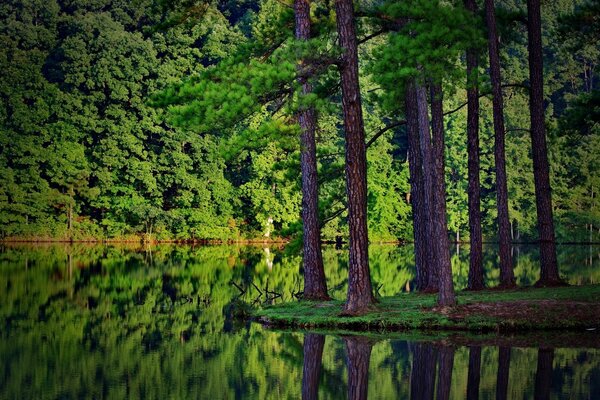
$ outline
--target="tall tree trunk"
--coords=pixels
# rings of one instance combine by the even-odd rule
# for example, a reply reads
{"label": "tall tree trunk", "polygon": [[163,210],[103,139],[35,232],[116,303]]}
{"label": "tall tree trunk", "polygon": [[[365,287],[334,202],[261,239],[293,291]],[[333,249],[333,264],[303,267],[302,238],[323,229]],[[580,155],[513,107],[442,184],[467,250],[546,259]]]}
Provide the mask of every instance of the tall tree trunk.
{"label": "tall tree trunk", "polygon": [[410,81],[406,87],[405,100],[405,111],[407,122],[407,128],[409,152],[409,169],[411,188],[411,205],[413,216],[413,229],[416,275],[416,290],[423,290],[427,287],[429,280],[429,270],[428,251],[427,247],[428,239],[427,231],[425,222],[427,217],[425,206],[423,187],[423,161],[421,155],[421,147],[419,137],[419,119],[416,86],[414,81]]}
{"label": "tall tree trunk", "polygon": [[509,374],[511,351],[511,347],[499,347],[499,355],[497,375],[496,396],[496,400],[505,400],[508,398],[507,395],[508,390]]}
{"label": "tall tree trunk", "polygon": [[534,398],[537,400],[548,400],[550,397],[551,380],[552,376],[554,353],[554,349],[538,349],[538,357],[535,381]]}
{"label": "tall tree trunk", "polygon": [[469,360],[468,371],[467,394],[467,400],[477,400],[479,397],[480,375],[481,365],[481,346],[474,346],[469,348]]}
{"label": "tall tree trunk", "polygon": [[454,348],[450,346],[442,346],[439,351],[439,357],[437,395],[437,400],[447,400],[450,398],[450,394],[454,357]]}
{"label": "tall tree trunk", "polygon": [[433,222],[433,245],[432,252],[435,258],[435,262],[432,269],[437,271],[437,276],[439,288],[438,304],[442,306],[448,306],[456,304],[453,284],[447,224],[446,205],[445,172],[444,152],[445,148],[443,112],[443,97],[441,86],[437,84],[431,84],[431,93],[432,134],[433,144],[432,156],[433,206],[433,214],[430,218]]}
{"label": "tall tree trunk", "polygon": [[[329,299],[323,263],[320,240],[320,228],[318,214],[318,189],[317,168],[315,135],[317,120],[316,109],[310,106],[300,109],[298,116],[299,123],[301,130],[301,158],[302,192],[303,247],[304,279],[304,299],[311,300],[320,300]],[[296,38],[300,40],[309,40],[311,35],[310,8],[310,0],[295,0],[294,4],[296,27]],[[312,85],[307,81],[302,84],[302,95],[312,94]]]}
{"label": "tall tree trunk", "polygon": [[503,100],[502,96],[498,38],[496,24],[494,0],[485,0],[485,12],[488,31],[488,37],[490,68],[490,75],[492,84],[493,102],[493,114],[495,137],[495,152],[496,182],[498,225],[499,251],[500,259],[500,287],[505,288],[515,287],[515,281],[510,254],[510,226],[508,210],[508,196],[505,157],[505,134]]}
{"label": "tall tree trunk", "polygon": [[[479,139],[479,94],[478,83],[479,79],[478,68],[478,50],[471,48],[466,51],[467,71],[467,98],[468,102],[467,121],[468,178],[468,198],[470,245],[470,258],[467,289],[472,290],[480,290],[484,288],[484,282],[482,256],[482,236],[480,202],[480,176],[479,172],[480,164]],[[474,14],[477,14],[477,5],[475,0],[464,0],[465,8]]]}
{"label": "tall tree trunk", "polygon": [[[431,243],[437,240],[435,229],[434,193],[435,169],[433,159],[430,129],[429,122],[429,112],[426,87],[422,85],[416,84],[415,88],[416,92],[419,128],[419,136],[423,173],[424,212],[425,238],[425,246],[431,247]],[[426,292],[437,292],[439,288],[439,272],[437,262],[436,251],[427,251],[427,264],[428,277],[427,286],[422,290]]]}
{"label": "tall tree trunk", "polygon": [[302,400],[318,400],[318,395],[319,381],[322,362],[322,356],[325,339],[324,335],[306,333],[304,337],[304,358],[303,367],[302,390]]}
{"label": "tall tree trunk", "polygon": [[530,84],[530,111],[531,127],[532,153],[539,236],[540,244],[541,274],[536,286],[550,286],[564,284],[559,276],[558,269],[553,218],[549,168],[544,120],[543,89],[543,66],[540,5],[540,0],[527,0],[528,14],[528,41]]}
{"label": "tall tree trunk", "polygon": [[367,338],[359,337],[353,338],[344,338],[347,355],[348,381],[348,399],[353,400],[366,400],[368,393],[368,382],[370,358],[372,347],[372,342]]}
{"label": "tall tree trunk", "polygon": [[340,68],[345,135],[346,159],[346,187],[348,199],[349,243],[349,274],[347,299],[343,310],[344,314],[356,314],[364,312],[375,300],[372,291],[368,257],[367,202],[366,155],[364,125],[361,104],[358,69],[358,57],[356,33],[355,29],[353,4],[352,0],[336,0],[336,16],[339,41],[344,53]]}

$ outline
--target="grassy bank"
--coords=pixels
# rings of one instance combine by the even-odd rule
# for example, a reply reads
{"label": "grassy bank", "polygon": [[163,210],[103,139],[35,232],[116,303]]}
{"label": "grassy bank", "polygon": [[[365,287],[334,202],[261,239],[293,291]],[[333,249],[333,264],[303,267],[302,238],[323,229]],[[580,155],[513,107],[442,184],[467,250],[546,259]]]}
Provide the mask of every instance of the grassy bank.
{"label": "grassy bank", "polygon": [[457,330],[487,332],[510,332],[540,330],[600,330],[600,285],[590,285],[556,288],[531,288],[502,291],[461,292],[457,294],[457,306],[449,308],[442,309],[435,307],[436,295],[410,293],[381,298],[378,304],[369,312],[361,316],[351,317],[339,316],[343,302],[334,300],[325,302],[292,302],[266,307],[254,312],[254,316],[264,324],[283,327],[336,329],[356,331],[393,331],[417,329],[428,330]]}

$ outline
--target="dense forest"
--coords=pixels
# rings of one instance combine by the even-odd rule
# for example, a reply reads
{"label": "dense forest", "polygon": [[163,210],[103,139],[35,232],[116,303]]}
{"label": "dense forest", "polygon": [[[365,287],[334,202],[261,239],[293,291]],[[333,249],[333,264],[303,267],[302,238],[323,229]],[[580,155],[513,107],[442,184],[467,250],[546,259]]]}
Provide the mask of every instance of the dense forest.
{"label": "dense forest", "polygon": [[[0,4],[0,173],[0,236],[4,238],[88,239],[92,238],[215,239],[292,238],[302,234],[301,163],[307,166],[299,122],[313,118],[314,174],[318,174],[318,219],[322,240],[348,237],[345,188],[342,95],[338,65],[344,42],[337,34],[334,1],[313,1],[307,10],[308,30],[303,40],[295,27],[292,1],[261,0],[200,2],[39,0],[9,0]],[[368,240],[413,240],[413,202],[421,201],[411,192],[409,164],[410,112],[404,105],[410,86],[443,90],[443,98],[423,89],[419,93],[435,103],[441,108],[443,137],[444,169],[448,233],[460,241],[470,236],[469,215],[468,96],[479,97],[479,171],[482,240],[498,240],[499,224],[507,220],[512,241],[534,240],[538,238],[530,125],[529,98],[527,3],[513,0],[498,2],[495,9],[500,67],[497,83],[491,74],[484,3],[420,0],[411,2],[361,1],[355,3],[357,55],[366,140]],[[564,0],[541,3],[544,78],[543,99],[555,228],[558,241],[597,240],[600,223],[600,146],[598,72],[600,34],[599,1]],[[508,215],[499,219],[496,147],[493,92],[500,82],[504,99],[505,164]]]}

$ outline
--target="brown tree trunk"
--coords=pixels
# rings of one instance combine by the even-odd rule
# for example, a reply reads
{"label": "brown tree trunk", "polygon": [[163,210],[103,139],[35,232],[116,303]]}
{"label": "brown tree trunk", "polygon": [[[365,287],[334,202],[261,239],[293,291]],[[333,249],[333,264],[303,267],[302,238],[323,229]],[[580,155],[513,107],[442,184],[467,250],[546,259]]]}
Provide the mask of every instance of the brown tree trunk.
{"label": "brown tree trunk", "polygon": [[[466,51],[467,73],[467,98],[468,102],[467,121],[468,178],[468,199],[470,242],[470,259],[467,289],[472,290],[480,290],[484,288],[484,282],[482,256],[482,236],[480,202],[480,176],[479,126],[478,51],[472,48]],[[477,14],[477,5],[475,0],[464,0],[465,8],[474,14]]]}
{"label": "brown tree trunk", "polygon": [[474,346],[469,348],[469,360],[468,371],[467,394],[467,400],[477,400],[479,397],[480,375],[481,365],[481,346]]}
{"label": "brown tree trunk", "polygon": [[432,270],[436,270],[439,290],[438,299],[438,304],[442,306],[448,306],[456,304],[453,283],[448,234],[447,227],[446,202],[444,150],[445,150],[444,131],[442,90],[440,85],[432,84],[431,89],[432,137],[433,141],[432,159],[433,203],[432,207],[433,211],[432,219],[433,233],[432,237],[434,245],[432,247],[435,262]]}
{"label": "brown tree trunk", "polygon": [[534,398],[537,400],[548,400],[550,397],[551,382],[553,366],[554,349],[538,349],[538,357],[535,381]]}
{"label": "brown tree trunk", "polygon": [[317,400],[318,398],[319,381],[322,362],[322,356],[325,340],[325,336],[317,334],[311,334],[307,333],[304,337],[304,360],[303,367],[302,390],[302,400]]}
{"label": "brown tree trunk", "polygon": [[496,395],[496,400],[505,400],[508,398],[507,395],[508,390],[509,374],[511,351],[511,347],[499,347],[499,355],[497,376]]}
{"label": "brown tree trunk", "polygon": [[528,12],[528,41],[530,84],[530,108],[532,152],[536,201],[540,247],[541,273],[537,286],[551,286],[565,284],[559,277],[557,260],[552,205],[547,148],[544,120],[543,89],[543,66],[540,6],[540,0],[528,0],[527,4]]}
{"label": "brown tree trunk", "polygon": [[429,280],[429,266],[427,245],[428,241],[426,222],[427,215],[425,205],[423,187],[423,161],[421,155],[421,147],[419,137],[419,119],[416,86],[414,81],[410,81],[407,86],[405,96],[405,110],[407,122],[407,131],[409,151],[409,169],[411,188],[411,206],[413,214],[413,229],[416,275],[416,290],[422,291],[427,287]]}
{"label": "brown tree trunk", "polygon": [[[304,299],[311,300],[322,300],[329,299],[323,263],[320,240],[320,227],[318,215],[318,189],[317,166],[315,136],[317,117],[315,108],[311,106],[300,109],[298,119],[301,130],[301,159],[302,193],[303,248],[304,280]],[[310,8],[310,2],[306,0],[295,0],[294,4],[296,27],[296,38],[300,40],[309,40],[311,35]],[[312,93],[312,85],[305,81],[302,85],[302,94],[306,95]]]}
{"label": "brown tree trunk", "polygon": [[[426,87],[418,84],[415,85],[418,111],[419,133],[419,138],[423,171],[424,214],[425,238],[424,247],[432,247],[431,244],[437,240],[435,229],[434,193],[435,169],[433,159],[430,129],[429,122],[429,112]],[[439,271],[438,269],[436,251],[426,251],[427,259],[427,272],[428,278],[426,287],[422,290],[425,292],[437,292],[439,288]]]}
{"label": "brown tree trunk", "polygon": [[437,400],[447,400],[450,398],[450,394],[454,357],[454,348],[450,346],[442,346],[439,351],[438,381],[437,390]]}
{"label": "brown tree trunk", "polygon": [[372,347],[372,342],[367,338],[359,337],[353,338],[344,338],[347,355],[348,381],[348,399],[353,400],[366,400],[368,395],[368,383],[370,358]]}
{"label": "brown tree trunk", "polygon": [[368,258],[367,203],[366,152],[364,126],[361,104],[358,69],[358,57],[356,33],[355,29],[353,4],[352,0],[336,0],[336,11],[337,27],[340,45],[344,53],[340,68],[345,135],[346,159],[346,187],[348,199],[349,247],[349,274],[347,299],[343,309],[343,314],[358,314],[366,311],[369,306],[375,302],[372,290]]}
{"label": "brown tree trunk", "polygon": [[508,210],[508,196],[505,157],[505,134],[503,100],[502,96],[498,38],[496,24],[494,0],[485,0],[485,12],[488,31],[488,37],[490,68],[493,98],[493,114],[495,138],[495,151],[496,183],[498,226],[499,252],[500,260],[500,287],[507,288],[516,286],[510,253],[510,226]]}

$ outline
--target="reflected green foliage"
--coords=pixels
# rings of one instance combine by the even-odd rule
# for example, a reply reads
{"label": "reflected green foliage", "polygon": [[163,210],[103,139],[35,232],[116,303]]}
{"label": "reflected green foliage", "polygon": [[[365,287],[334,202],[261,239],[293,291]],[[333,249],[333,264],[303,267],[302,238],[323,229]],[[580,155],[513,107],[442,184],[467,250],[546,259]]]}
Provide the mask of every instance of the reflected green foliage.
{"label": "reflected green foliage", "polygon": [[[124,246],[2,246],[0,254],[0,376],[4,376],[0,398],[112,398],[133,397],[166,398],[297,398],[302,390],[302,333],[270,332],[258,325],[237,322],[232,316],[240,310],[232,305],[239,299],[252,303],[259,294],[252,284],[263,290],[267,287],[289,301],[300,282],[300,257],[277,248],[223,246],[203,247],[161,245],[156,247]],[[401,340],[385,340],[375,344],[372,350],[369,379],[369,398],[402,398],[408,395],[413,356],[411,344]],[[599,389],[594,383],[600,378],[600,355],[597,350],[556,349],[552,374],[562,379],[553,382],[552,393],[592,399]],[[374,246],[370,249],[374,281],[393,283],[380,287],[380,294],[389,295],[405,289],[413,277],[409,247]],[[346,357],[342,339],[327,336],[319,389],[320,398],[346,398],[347,383]],[[511,355],[509,396],[528,398],[532,396],[537,350],[529,348],[515,348]],[[593,265],[586,265],[588,247],[560,248],[562,260],[581,260],[568,269],[571,282],[598,282],[599,249],[595,247]],[[341,287],[333,293],[343,298],[346,263],[343,251],[327,247],[323,253],[331,287]],[[485,398],[493,395],[495,389],[497,348],[483,347],[480,394]],[[466,392],[468,349],[458,346],[455,357],[450,398],[462,398]],[[463,261],[465,250],[461,249],[455,259]],[[243,295],[230,281],[247,291]],[[518,260],[531,258],[523,251]]]}

